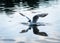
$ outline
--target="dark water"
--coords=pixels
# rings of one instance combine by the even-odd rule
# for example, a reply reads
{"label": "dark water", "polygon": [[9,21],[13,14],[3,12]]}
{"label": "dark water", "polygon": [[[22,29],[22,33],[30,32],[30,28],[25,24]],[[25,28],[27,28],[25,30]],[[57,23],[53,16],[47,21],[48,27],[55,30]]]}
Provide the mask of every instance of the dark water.
{"label": "dark water", "polygon": [[[45,0],[42,1],[38,0],[33,1],[35,0],[28,0],[30,1],[26,0],[18,0],[12,1],[14,0],[8,0],[6,1],[0,0],[0,43],[60,43],[60,18],[59,20],[60,14],[60,9],[59,11],[60,7],[60,2],[59,4],[60,1],[52,0],[54,1],[47,0],[43,1]],[[43,32],[46,32],[48,35],[48,37],[41,36],[33,34],[33,33],[32,29],[26,33],[20,34],[22,33],[19,33],[21,30],[26,29],[29,27],[21,24],[19,23],[23,22],[27,22],[28,20],[24,17],[23,17],[18,13],[22,13],[27,16],[31,19],[32,19],[34,15],[44,13],[48,13],[48,16],[44,18],[39,18],[38,22],[42,22],[49,23],[49,25],[45,26],[39,26],[38,29]]]}
{"label": "dark water", "polygon": [[[51,0],[41,0],[43,1],[39,0],[8,0],[4,1],[6,0],[1,0],[0,3],[0,12],[4,12],[8,14],[9,15],[11,13],[17,12],[16,9],[23,10],[21,9],[33,10],[37,8],[40,8],[40,6],[47,7],[51,6],[52,3],[48,2]],[[54,5],[54,0],[52,0],[52,1]],[[17,7],[19,8],[16,8]]]}

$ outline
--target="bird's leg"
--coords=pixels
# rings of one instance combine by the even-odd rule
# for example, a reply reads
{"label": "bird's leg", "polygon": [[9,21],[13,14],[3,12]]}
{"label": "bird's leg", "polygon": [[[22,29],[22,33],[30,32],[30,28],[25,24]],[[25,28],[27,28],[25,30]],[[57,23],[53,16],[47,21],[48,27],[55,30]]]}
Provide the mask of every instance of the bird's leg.
{"label": "bird's leg", "polygon": [[23,33],[28,32],[28,30],[32,29],[31,28],[30,26],[28,29],[24,30],[23,30],[19,33]]}

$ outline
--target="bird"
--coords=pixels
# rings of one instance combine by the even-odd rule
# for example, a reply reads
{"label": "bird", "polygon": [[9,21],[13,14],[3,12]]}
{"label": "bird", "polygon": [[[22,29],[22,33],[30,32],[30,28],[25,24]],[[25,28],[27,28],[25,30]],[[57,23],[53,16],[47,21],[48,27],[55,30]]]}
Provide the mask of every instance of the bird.
{"label": "bird", "polygon": [[[38,30],[37,26],[45,26],[45,24],[39,23],[37,23],[37,19],[38,21],[39,17],[43,17],[42,18],[48,15],[48,13],[44,13],[35,15],[33,18],[33,20],[32,20],[23,14],[22,13],[18,13],[21,15],[27,18],[29,23],[29,28],[25,30],[23,30],[19,33],[24,33],[29,31],[27,30],[31,30],[29,29],[33,28],[33,33],[37,35],[48,36],[48,34],[44,32],[39,32],[39,28]],[[28,23],[22,23],[20,24],[28,25]]]}
{"label": "bird", "polygon": [[[42,23],[38,23],[37,20],[40,18],[38,17],[42,17],[42,18],[48,15],[48,13],[44,13],[35,15],[33,18],[33,20],[32,20],[26,16],[21,13],[18,13],[21,15],[27,18],[29,23],[29,26],[33,26],[33,25],[38,26],[42,26],[46,25]],[[22,23],[20,24],[28,25],[28,23]]]}

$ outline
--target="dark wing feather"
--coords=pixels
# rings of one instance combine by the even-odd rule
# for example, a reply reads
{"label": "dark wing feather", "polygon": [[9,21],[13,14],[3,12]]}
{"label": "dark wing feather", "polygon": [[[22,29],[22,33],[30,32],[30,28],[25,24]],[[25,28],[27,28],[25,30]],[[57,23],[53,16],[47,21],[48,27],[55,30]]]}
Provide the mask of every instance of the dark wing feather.
{"label": "dark wing feather", "polygon": [[34,23],[37,22],[38,18],[39,18],[38,15],[36,15],[33,17],[33,21]]}
{"label": "dark wing feather", "polygon": [[25,17],[30,21],[31,21],[31,19],[24,15],[25,14],[19,13],[21,15]]}
{"label": "dark wing feather", "polygon": [[37,21],[39,17],[44,17],[48,15],[48,13],[42,13],[44,14],[39,14],[34,16],[33,18],[33,22],[37,22]]}

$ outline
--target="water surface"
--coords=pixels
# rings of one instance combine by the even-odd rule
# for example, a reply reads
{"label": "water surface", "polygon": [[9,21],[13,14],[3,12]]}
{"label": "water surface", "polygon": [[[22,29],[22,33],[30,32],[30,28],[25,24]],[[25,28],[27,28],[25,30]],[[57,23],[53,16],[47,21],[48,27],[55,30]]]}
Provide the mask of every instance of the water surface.
{"label": "water surface", "polygon": [[[59,20],[60,14],[60,9],[59,11],[60,7],[60,2],[59,4],[60,1],[50,1],[46,2],[41,2],[41,4],[39,3],[40,4],[36,7],[32,6],[32,7],[27,5],[25,6],[24,7],[22,2],[12,4],[12,6],[8,7],[10,6],[3,6],[6,4],[3,3],[1,4],[0,9],[0,43],[60,43],[60,23],[59,25],[60,21],[60,18]],[[38,22],[50,23],[46,26],[39,26],[38,29],[42,32],[46,32],[48,35],[48,37],[41,36],[33,34],[33,33],[32,29],[27,32],[28,33],[22,33],[24,34],[18,32],[21,32],[21,30],[26,29],[29,27],[21,24],[19,23],[24,22],[28,22],[28,20],[24,17],[19,14],[20,13],[22,13],[27,16],[31,19],[32,19],[34,15],[44,13],[49,13],[47,14],[49,15],[44,18],[39,18]]]}

